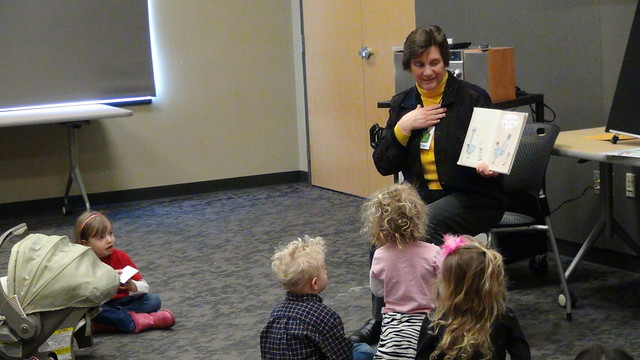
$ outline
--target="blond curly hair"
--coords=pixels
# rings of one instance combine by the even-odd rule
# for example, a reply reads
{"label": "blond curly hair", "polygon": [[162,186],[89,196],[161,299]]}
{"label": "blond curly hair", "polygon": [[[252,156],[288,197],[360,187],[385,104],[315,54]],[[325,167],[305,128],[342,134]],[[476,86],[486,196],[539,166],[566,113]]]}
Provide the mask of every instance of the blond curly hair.
{"label": "blond curly hair", "polygon": [[436,310],[430,317],[432,324],[429,331],[435,334],[440,327],[444,327],[444,334],[438,346],[430,358],[435,359],[440,354],[444,354],[444,360],[467,360],[479,355],[481,359],[490,359],[494,356],[490,338],[491,328],[497,316],[506,312],[506,281],[502,256],[497,252],[488,248],[466,236],[467,243],[445,257],[442,264],[440,285],[435,289]]}
{"label": "blond curly hair", "polygon": [[298,238],[283,246],[276,249],[275,253],[272,257],[272,263],[271,267],[274,274],[285,290],[294,292],[298,292],[303,289],[306,284],[315,277],[319,277],[325,269],[325,243],[322,237],[312,238],[306,235],[302,239]]}
{"label": "blond curly hair", "polygon": [[362,208],[363,227],[361,232],[368,235],[372,242],[379,247],[389,244],[392,244],[400,248],[426,238],[427,212],[427,207],[420,197],[416,189],[408,183],[394,184],[375,193],[366,201]]}

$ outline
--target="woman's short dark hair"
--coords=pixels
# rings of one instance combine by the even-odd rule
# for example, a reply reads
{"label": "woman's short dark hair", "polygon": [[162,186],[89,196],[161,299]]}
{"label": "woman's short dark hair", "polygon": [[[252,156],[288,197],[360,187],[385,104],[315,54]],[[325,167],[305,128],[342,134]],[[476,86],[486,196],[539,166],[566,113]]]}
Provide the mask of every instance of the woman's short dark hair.
{"label": "woman's short dark hair", "polygon": [[576,360],[634,360],[632,356],[625,350],[621,348],[605,348],[604,346],[597,344],[586,348],[579,352],[575,359]]}
{"label": "woman's short dark hair", "polygon": [[404,43],[403,50],[403,56],[402,65],[404,70],[409,71],[412,60],[431,47],[436,46],[439,50],[445,65],[447,68],[449,66],[450,54],[449,47],[446,36],[440,27],[436,25],[423,28],[419,28],[411,32],[407,37]]}

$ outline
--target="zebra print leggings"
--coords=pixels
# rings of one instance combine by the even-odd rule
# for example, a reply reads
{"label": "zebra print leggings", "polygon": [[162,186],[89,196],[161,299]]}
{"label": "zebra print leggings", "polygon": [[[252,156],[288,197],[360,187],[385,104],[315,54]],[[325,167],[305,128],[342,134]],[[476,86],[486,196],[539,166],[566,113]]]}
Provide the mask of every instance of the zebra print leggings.
{"label": "zebra print leggings", "polygon": [[416,355],[416,348],[421,326],[426,314],[383,313],[382,331],[377,351],[373,359],[415,359]]}

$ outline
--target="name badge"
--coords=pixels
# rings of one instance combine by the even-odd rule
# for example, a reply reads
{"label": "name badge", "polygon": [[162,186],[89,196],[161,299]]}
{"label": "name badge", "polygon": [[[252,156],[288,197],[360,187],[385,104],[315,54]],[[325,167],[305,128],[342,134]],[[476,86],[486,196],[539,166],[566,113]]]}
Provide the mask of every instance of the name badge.
{"label": "name badge", "polygon": [[430,150],[431,144],[435,130],[435,126],[432,126],[424,131],[420,142],[420,149],[426,150]]}

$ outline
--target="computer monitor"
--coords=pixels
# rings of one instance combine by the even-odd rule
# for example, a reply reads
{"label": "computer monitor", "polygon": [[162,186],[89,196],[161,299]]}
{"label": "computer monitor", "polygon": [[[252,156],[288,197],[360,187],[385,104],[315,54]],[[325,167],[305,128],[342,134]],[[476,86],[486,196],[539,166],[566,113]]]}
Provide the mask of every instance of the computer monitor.
{"label": "computer monitor", "polygon": [[[640,137],[640,5],[636,9],[621,68],[605,131],[613,133]],[[613,136],[612,142],[617,142],[617,136]]]}

